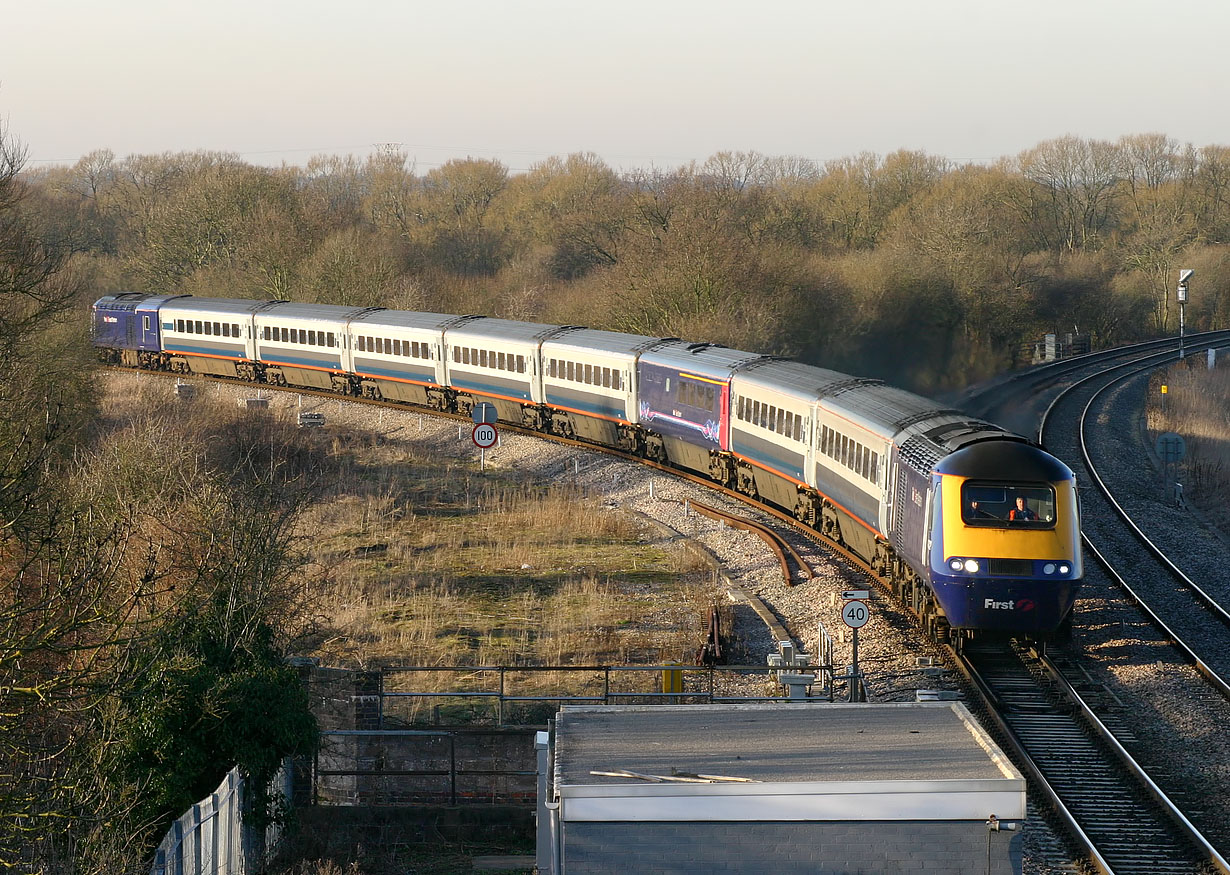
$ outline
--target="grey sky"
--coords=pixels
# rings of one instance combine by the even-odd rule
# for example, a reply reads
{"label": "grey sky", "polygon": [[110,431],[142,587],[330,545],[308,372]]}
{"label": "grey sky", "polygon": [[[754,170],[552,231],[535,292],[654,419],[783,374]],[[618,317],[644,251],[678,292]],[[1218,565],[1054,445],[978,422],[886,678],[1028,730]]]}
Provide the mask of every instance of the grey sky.
{"label": "grey sky", "polygon": [[1113,140],[1126,133],[1160,132],[1197,146],[1229,143],[1230,5],[1212,0],[1034,0],[1014,4],[989,0],[848,0],[841,2],[642,0],[505,0],[212,0],[208,3],[177,0],[0,0],[0,118],[28,149],[31,162],[71,162],[94,149],[109,148],[120,155],[201,149],[231,151],[256,164],[303,163],[314,153],[368,154],[375,144],[398,143],[424,170],[456,157],[496,158],[519,171],[548,156],[589,150],[616,166],[670,167],[723,150],[753,150],[768,155],[800,155],[821,161],[865,151],[917,149],[959,160],[996,158],[1063,134]]}

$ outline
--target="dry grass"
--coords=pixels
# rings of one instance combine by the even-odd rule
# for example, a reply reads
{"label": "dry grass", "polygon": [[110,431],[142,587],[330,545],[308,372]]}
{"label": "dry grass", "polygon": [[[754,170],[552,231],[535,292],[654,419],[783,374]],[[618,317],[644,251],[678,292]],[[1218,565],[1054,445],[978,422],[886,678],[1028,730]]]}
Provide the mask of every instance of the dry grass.
{"label": "dry grass", "polygon": [[[1224,499],[1230,486],[1230,362],[1223,358],[1213,370],[1207,370],[1204,356],[1194,356],[1183,363],[1173,366],[1163,375],[1153,377],[1150,388],[1147,421],[1151,441],[1164,432],[1175,432],[1184,438],[1186,454],[1179,466],[1178,479],[1184,484],[1185,498],[1205,512],[1222,531],[1230,533],[1230,512]],[[1169,388],[1164,401],[1159,388],[1163,383]]]}
{"label": "dry grass", "polygon": [[[636,519],[586,498],[569,485],[543,486],[509,471],[478,472],[472,464],[452,458],[408,428],[381,433],[331,424],[326,429],[296,432],[291,425],[289,439],[308,446],[322,490],[299,523],[306,560],[299,593],[310,614],[288,625],[312,630],[295,649],[333,667],[513,665],[517,666],[653,664],[691,660],[700,643],[704,615],[712,593],[711,573],[681,548],[644,537]],[[174,398],[170,381],[109,376],[101,431],[144,447],[140,455],[165,468],[184,462],[197,466],[206,454],[190,444],[192,435],[232,428],[237,416],[268,416],[272,427],[286,429],[286,413],[248,414],[205,390],[187,405]],[[530,673],[505,680],[519,691],[592,689],[593,679]],[[414,676],[415,689],[437,691],[470,689],[478,682],[454,671]],[[646,672],[633,685],[653,687],[658,677]],[[149,445],[174,444],[175,453],[151,453]]]}
{"label": "dry grass", "polygon": [[690,611],[661,607],[705,600],[689,579],[690,562],[675,551],[639,542],[637,528],[627,517],[594,505],[566,487],[542,489],[513,481],[479,480],[471,471],[421,457],[399,478],[387,463],[370,466],[304,520],[312,543],[312,596],[329,620],[313,651],[330,665],[477,665],[618,663],[680,658],[696,646],[696,623],[679,623]]}

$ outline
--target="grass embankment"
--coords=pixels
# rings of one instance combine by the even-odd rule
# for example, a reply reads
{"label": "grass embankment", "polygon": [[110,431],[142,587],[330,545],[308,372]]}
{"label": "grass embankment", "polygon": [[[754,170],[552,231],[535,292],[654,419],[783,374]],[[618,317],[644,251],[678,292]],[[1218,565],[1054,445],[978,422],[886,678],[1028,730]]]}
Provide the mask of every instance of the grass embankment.
{"label": "grass embankment", "polygon": [[681,607],[697,595],[694,586],[679,579],[699,570],[679,551],[643,542],[636,519],[589,501],[570,485],[543,486],[510,472],[479,473],[424,446],[351,432],[334,439],[335,452],[343,463],[333,489],[306,516],[312,596],[330,627],[315,645],[315,653],[331,665],[587,664],[679,658],[679,646],[695,647],[695,630],[672,629]]}
{"label": "grass embankment", "polygon": [[[1174,432],[1185,440],[1185,456],[1176,469],[1177,479],[1183,483],[1185,500],[1202,510],[1221,531],[1230,533],[1230,508],[1224,499],[1230,486],[1230,360],[1221,357],[1213,371],[1208,369],[1203,354],[1171,367],[1165,374],[1154,376],[1150,385],[1147,422],[1151,444],[1161,433]],[[1160,390],[1162,384],[1169,389],[1164,397]]]}
{"label": "grass embankment", "polygon": [[[710,598],[710,574],[685,551],[644,533],[636,517],[588,498],[571,484],[542,484],[532,472],[492,468],[481,474],[468,449],[459,454],[450,427],[417,429],[415,415],[384,412],[376,428],[346,423],[346,416],[331,414],[325,430],[294,430],[294,395],[275,395],[267,412],[237,410],[231,393],[201,385],[190,403],[175,398],[171,381],[115,375],[109,384],[103,426],[139,432],[142,457],[159,466],[192,466],[203,453],[193,436],[252,424],[252,418],[267,417],[270,428],[303,445],[314,497],[297,524],[305,560],[299,601],[304,613],[285,626],[311,630],[297,641],[295,651],[333,667],[652,664],[690,660],[700,643],[703,616]],[[594,689],[592,676],[526,674],[508,677],[506,691],[527,695],[534,690],[580,694]],[[401,676],[403,682],[422,692],[498,688],[498,680],[441,672]],[[644,688],[657,685],[656,675],[644,673]]]}

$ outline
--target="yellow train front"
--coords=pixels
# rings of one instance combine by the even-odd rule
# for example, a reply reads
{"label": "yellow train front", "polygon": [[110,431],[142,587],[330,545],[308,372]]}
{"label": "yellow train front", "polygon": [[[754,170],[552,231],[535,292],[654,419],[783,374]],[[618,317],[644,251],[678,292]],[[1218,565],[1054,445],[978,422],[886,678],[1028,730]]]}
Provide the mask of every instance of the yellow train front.
{"label": "yellow train front", "polygon": [[1082,574],[1078,499],[1074,474],[1064,463],[1037,447],[1023,442],[997,440],[973,444],[942,459],[932,472],[930,544],[928,566],[930,585],[951,627],[968,633],[985,632],[1044,635],[1054,631],[1071,611]]}

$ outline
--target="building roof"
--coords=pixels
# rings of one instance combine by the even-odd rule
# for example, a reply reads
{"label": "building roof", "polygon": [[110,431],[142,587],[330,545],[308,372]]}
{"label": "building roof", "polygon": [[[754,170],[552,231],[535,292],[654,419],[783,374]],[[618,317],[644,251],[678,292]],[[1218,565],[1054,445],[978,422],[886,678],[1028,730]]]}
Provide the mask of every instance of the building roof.
{"label": "building roof", "polygon": [[[678,706],[565,706],[556,721],[554,777],[556,795],[564,804],[564,819],[603,820],[782,820],[971,819],[993,813],[1002,818],[1024,817],[1025,780],[959,702],[903,704],[810,704]],[[592,772],[627,772],[650,776],[705,775],[745,780],[696,783],[601,775]]]}

